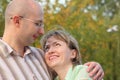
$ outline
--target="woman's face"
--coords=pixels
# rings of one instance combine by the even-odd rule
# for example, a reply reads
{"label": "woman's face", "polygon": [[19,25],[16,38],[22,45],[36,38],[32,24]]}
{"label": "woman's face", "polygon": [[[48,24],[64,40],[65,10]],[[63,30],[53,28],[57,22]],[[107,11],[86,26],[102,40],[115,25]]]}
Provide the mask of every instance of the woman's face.
{"label": "woman's face", "polygon": [[71,50],[65,42],[52,36],[53,37],[48,38],[48,39],[45,45],[45,58],[46,62],[48,65],[50,67],[54,69],[54,67],[55,67],[59,66],[60,68],[60,66],[64,68],[63,66],[67,66],[65,65],[70,66],[72,65],[72,63],[71,59],[75,58],[76,54],[75,50]]}

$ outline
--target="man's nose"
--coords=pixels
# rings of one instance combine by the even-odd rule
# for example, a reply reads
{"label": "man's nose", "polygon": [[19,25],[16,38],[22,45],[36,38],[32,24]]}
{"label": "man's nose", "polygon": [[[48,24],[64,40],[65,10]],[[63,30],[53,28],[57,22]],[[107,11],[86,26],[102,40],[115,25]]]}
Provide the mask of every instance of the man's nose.
{"label": "man's nose", "polygon": [[38,31],[39,35],[43,35],[44,33],[44,28],[42,27],[40,27]]}

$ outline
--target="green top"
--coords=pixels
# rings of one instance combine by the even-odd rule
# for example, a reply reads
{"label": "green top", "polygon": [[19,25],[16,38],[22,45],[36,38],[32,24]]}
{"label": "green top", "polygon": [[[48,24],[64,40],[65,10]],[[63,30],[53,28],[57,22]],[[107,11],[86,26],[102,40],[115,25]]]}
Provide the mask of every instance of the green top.
{"label": "green top", "polygon": [[[86,71],[87,67],[87,66],[82,65],[78,65],[73,68],[70,68],[67,74],[66,75],[65,80],[92,80],[89,76],[88,72]],[[59,80],[58,75],[55,79],[55,80]]]}

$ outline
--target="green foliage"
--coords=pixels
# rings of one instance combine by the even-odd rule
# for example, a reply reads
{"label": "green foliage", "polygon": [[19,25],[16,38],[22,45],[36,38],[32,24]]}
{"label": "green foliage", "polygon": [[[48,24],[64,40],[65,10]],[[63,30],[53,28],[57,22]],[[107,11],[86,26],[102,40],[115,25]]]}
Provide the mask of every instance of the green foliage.
{"label": "green foliage", "polygon": [[5,8],[8,2],[6,1],[8,0],[1,0],[0,3],[0,36],[2,36],[4,27],[4,14]]}
{"label": "green foliage", "polygon": [[[119,60],[120,54],[120,29],[118,26],[119,31],[106,32],[108,31],[106,30],[116,25],[120,26],[120,5],[118,6],[115,4],[120,4],[120,1],[112,2],[114,1],[109,0],[105,0],[105,2],[104,3],[100,2],[103,0],[71,0],[70,2],[66,3],[67,5],[66,7],[62,6],[60,6],[61,11],[57,13],[53,13],[55,12],[53,11],[49,13],[47,9],[45,9],[45,23],[46,31],[47,31],[57,26],[54,25],[61,26],[62,26],[69,32],[78,40],[80,47],[83,62],[91,61],[95,61],[99,62],[102,66],[105,72],[105,80],[119,80],[120,78],[118,75],[119,75],[120,71],[119,69],[120,65],[120,58]],[[90,7],[91,5],[92,9],[88,8],[88,6]],[[112,15],[108,15],[111,14],[108,12],[112,12]],[[98,9],[95,8],[97,5]],[[106,16],[105,14],[106,12]],[[57,8],[57,5],[56,6]],[[112,11],[113,10],[115,11]]]}

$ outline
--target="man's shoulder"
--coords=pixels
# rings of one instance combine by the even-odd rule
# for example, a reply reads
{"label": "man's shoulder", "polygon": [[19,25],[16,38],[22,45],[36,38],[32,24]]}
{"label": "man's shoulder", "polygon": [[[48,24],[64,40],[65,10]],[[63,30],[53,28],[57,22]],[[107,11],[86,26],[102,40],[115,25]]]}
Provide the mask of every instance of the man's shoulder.
{"label": "man's shoulder", "polygon": [[31,46],[29,46],[30,50],[35,51],[43,52],[43,50],[42,49]]}
{"label": "man's shoulder", "polygon": [[30,50],[35,54],[39,54],[43,56],[44,54],[43,50],[42,49],[31,46],[29,46]]}

